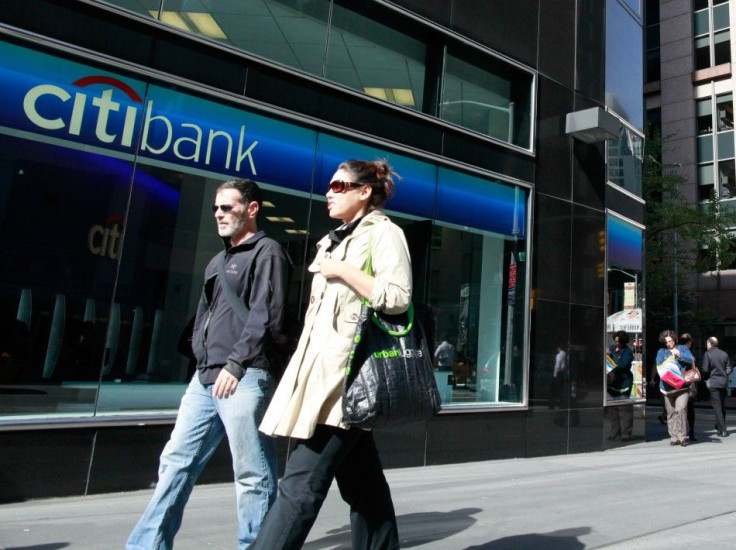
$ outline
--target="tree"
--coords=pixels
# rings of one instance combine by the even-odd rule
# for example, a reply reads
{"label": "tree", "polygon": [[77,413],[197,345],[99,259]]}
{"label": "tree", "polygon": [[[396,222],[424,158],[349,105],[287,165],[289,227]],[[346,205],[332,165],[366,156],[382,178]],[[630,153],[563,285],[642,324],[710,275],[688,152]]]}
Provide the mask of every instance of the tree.
{"label": "tree", "polygon": [[656,132],[649,135],[646,141],[642,183],[645,206],[645,282],[647,301],[647,325],[650,338],[663,329],[676,327],[675,313],[691,327],[713,322],[708,312],[695,310],[692,306],[695,295],[695,274],[722,270],[731,265],[736,259],[736,237],[730,233],[736,225],[736,213],[724,207],[714,191],[705,204],[691,204],[679,190],[688,179],[678,173],[679,165],[664,165],[657,160],[661,157],[662,145],[667,142]]}

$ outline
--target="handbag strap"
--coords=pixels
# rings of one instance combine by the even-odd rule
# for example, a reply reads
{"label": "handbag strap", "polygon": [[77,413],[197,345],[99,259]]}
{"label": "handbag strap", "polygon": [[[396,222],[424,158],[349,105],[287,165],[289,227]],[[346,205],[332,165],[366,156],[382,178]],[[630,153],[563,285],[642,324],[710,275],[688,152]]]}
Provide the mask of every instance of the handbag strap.
{"label": "handbag strap", "polygon": [[[384,325],[381,321],[380,317],[374,310],[372,317],[373,323],[380,329],[391,336],[398,337],[404,336],[410,332],[414,323],[414,311],[413,302],[410,302],[407,310],[408,322],[405,328],[399,331],[395,331]],[[368,246],[366,262],[364,268],[364,272],[370,276],[374,276],[372,265],[372,241],[373,231],[370,231],[368,239]],[[362,300],[362,304],[366,306],[371,307],[370,301],[363,297]]]}

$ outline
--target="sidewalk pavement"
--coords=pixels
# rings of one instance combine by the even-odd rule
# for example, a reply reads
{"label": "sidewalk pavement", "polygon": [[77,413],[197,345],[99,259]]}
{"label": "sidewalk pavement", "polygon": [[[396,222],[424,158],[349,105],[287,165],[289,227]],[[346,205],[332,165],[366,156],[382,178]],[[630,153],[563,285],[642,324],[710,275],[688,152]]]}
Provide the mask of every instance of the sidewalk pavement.
{"label": "sidewalk pavement", "polygon": [[[656,422],[657,407],[648,408],[648,440],[601,452],[523,459],[502,460],[388,470],[387,475],[394,496],[402,547],[426,550],[575,549],[611,548],[624,549],[734,548],[736,536],[736,433],[725,439],[715,437],[711,410],[697,409],[696,428],[698,441],[685,448],[670,446],[665,427]],[[136,492],[39,500],[0,506],[0,546],[3,550],[120,549],[151,494],[150,489]],[[232,484],[197,486],[186,509],[183,525],[176,540],[176,550],[236,549],[236,521]],[[350,549],[348,511],[334,486],[303,549],[307,550]]]}

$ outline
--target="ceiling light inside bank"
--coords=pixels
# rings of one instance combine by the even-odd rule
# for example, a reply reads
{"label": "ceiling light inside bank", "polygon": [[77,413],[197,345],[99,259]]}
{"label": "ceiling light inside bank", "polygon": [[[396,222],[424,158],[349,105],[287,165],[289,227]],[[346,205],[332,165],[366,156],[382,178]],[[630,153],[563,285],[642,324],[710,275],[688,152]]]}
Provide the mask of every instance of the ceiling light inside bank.
{"label": "ceiling light inside bank", "polygon": [[381,99],[394,103],[407,106],[414,106],[415,102],[412,90],[410,89],[388,88],[368,87],[364,87],[364,92],[369,95]]}
{"label": "ceiling light inside bank", "polygon": [[[222,29],[210,13],[202,12],[188,12],[162,11],[160,19],[163,22],[183,30],[192,32],[222,41],[228,38]],[[157,10],[148,10],[152,17],[157,18],[158,13]]]}

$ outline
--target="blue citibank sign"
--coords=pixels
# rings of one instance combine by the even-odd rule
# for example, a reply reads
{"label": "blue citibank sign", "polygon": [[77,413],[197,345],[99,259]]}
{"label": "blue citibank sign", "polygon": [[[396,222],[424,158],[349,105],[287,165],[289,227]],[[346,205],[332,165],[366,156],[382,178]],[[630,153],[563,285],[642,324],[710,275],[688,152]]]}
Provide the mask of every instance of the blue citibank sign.
{"label": "blue citibank sign", "polygon": [[323,193],[325,184],[340,162],[348,158],[388,158],[402,177],[401,192],[387,205],[391,210],[520,238],[525,238],[527,191],[510,185],[462,173],[391,152],[342,139],[328,134],[254,113],[243,108],[226,105],[139,79],[117,74],[0,41],[0,80],[4,89],[0,99],[0,132],[74,148],[91,149],[132,161],[161,163],[220,175],[251,178],[261,182],[306,193]]}

